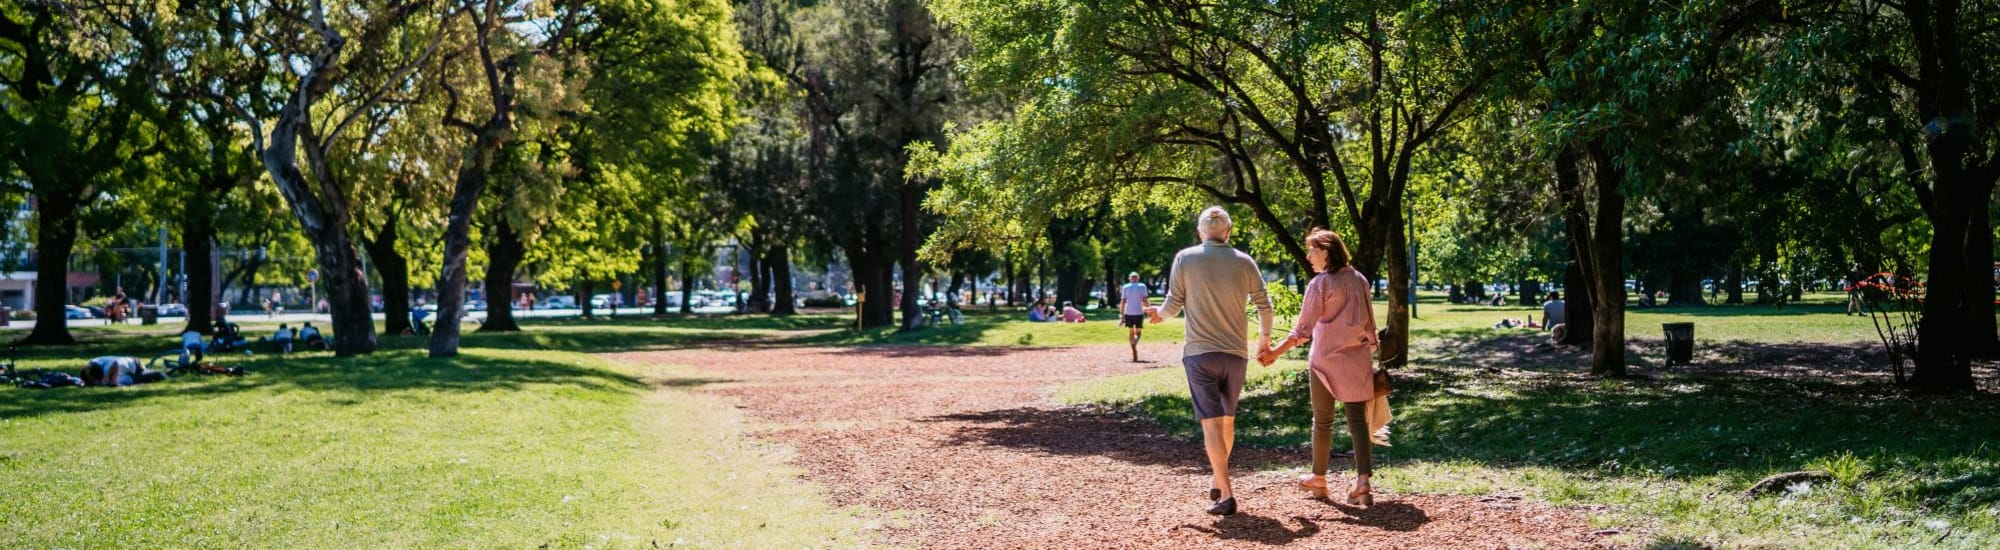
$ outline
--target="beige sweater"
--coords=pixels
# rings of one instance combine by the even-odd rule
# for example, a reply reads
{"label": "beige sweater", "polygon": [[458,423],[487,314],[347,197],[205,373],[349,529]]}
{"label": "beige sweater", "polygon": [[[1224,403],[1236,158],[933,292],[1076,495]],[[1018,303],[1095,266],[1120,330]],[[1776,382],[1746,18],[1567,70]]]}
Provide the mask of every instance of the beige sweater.
{"label": "beige sweater", "polygon": [[1260,320],[1260,336],[1269,337],[1275,317],[1258,265],[1246,254],[1223,243],[1206,242],[1179,252],[1173,261],[1165,302],[1158,313],[1166,318],[1186,310],[1184,357],[1220,351],[1248,359],[1246,300],[1258,308]]}

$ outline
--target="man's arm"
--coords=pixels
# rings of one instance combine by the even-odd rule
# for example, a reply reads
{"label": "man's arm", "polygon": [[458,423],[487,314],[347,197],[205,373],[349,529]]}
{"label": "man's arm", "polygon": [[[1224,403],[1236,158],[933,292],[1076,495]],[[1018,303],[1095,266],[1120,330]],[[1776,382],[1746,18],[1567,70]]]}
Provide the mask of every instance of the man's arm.
{"label": "man's arm", "polygon": [[1271,349],[1271,333],[1274,325],[1275,313],[1259,268],[1252,262],[1249,269],[1251,290],[1248,295],[1251,302],[1259,311],[1259,351]]}
{"label": "man's arm", "polygon": [[1181,256],[1177,255],[1172,264],[1169,276],[1168,290],[1163,300],[1163,305],[1156,309],[1148,307],[1155,316],[1156,324],[1161,319],[1175,316],[1183,309],[1187,292]]}

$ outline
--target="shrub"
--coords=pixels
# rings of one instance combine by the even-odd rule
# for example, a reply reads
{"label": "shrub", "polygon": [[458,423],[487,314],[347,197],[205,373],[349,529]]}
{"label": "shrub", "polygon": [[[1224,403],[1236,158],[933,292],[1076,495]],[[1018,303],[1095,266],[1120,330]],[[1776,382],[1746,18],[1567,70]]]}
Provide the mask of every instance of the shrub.
{"label": "shrub", "polygon": [[1905,366],[1913,367],[1918,354],[1919,345],[1917,328],[1921,321],[1925,289],[1922,283],[1911,278],[1891,273],[1879,273],[1867,278],[1855,285],[1861,293],[1865,307],[1885,347],[1893,368],[1896,384],[1906,383]]}

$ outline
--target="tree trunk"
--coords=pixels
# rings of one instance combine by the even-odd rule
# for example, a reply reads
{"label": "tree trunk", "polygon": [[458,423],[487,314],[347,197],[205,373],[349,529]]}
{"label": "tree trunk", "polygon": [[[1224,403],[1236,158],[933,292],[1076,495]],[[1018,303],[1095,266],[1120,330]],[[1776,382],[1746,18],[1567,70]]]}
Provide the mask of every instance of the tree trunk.
{"label": "tree trunk", "polygon": [[695,278],[691,276],[692,262],[689,251],[683,250],[680,274],[681,282],[681,294],[682,298],[679,312],[684,315],[692,315],[692,295]]}
{"label": "tree trunk", "polygon": [[1703,299],[1703,287],[1700,276],[1694,273],[1680,272],[1672,275],[1670,283],[1667,289],[1670,295],[1668,305],[1681,306],[1701,306],[1707,304]]}
{"label": "tree trunk", "polygon": [[[652,254],[648,263],[651,272],[654,298],[653,313],[654,317],[665,317],[668,313],[668,302],[665,298],[665,293],[669,291],[667,280],[667,252],[665,246],[665,235],[661,228],[660,222],[656,216],[653,221],[652,242]],[[687,301],[685,295],[682,302],[685,307]]]}
{"label": "tree trunk", "polygon": [[1102,303],[1105,309],[1117,312],[1122,299],[1118,287],[1114,263],[1110,254],[1103,254],[1104,280],[1105,286]]}
{"label": "tree trunk", "polygon": [[383,286],[382,291],[385,334],[398,335],[412,330],[408,260],[395,248],[398,238],[398,224],[390,218],[372,240],[364,241],[365,248]]}
{"label": "tree trunk", "polygon": [[525,257],[525,246],[518,234],[504,216],[495,216],[495,221],[490,230],[487,251],[488,262],[484,276],[484,282],[487,305],[487,320],[479,327],[478,332],[517,332],[521,330],[513,313],[513,307],[516,300],[513,285],[516,272]]}
{"label": "tree trunk", "polygon": [[370,296],[358,252],[342,224],[315,235],[313,239],[331,312],[334,335],[334,352],[341,357],[370,353],[376,349],[377,343],[371,311]]}
{"label": "tree trunk", "polygon": [[903,280],[903,292],[901,308],[903,316],[901,330],[908,331],[920,327],[923,320],[923,312],[918,303],[918,295],[922,288],[923,275],[917,255],[923,236],[919,234],[919,206],[924,188],[912,183],[904,183],[899,190],[900,210],[899,214],[900,230],[898,234],[900,245],[897,250],[900,261],[900,269]]}
{"label": "tree trunk", "polygon": [[767,313],[769,305],[766,295],[768,291],[768,280],[766,276],[763,261],[765,252],[762,235],[752,231],[745,250],[746,264],[747,270],[750,276],[751,290],[745,302],[744,312]]}
{"label": "tree trunk", "polygon": [[[1592,373],[1603,376],[1622,377],[1626,375],[1624,352],[1624,304],[1625,292],[1622,261],[1622,222],[1624,202],[1622,191],[1624,173],[1601,141],[1593,141],[1588,149],[1594,169],[1593,178],[1597,192],[1597,209],[1594,229],[1591,236],[1591,262],[1585,274],[1591,279],[1594,319]],[[1579,210],[1583,206],[1579,194],[1573,204]]]}
{"label": "tree trunk", "polygon": [[876,262],[880,260],[864,256],[849,255],[852,275],[857,286],[860,290],[862,328],[872,328],[892,325],[896,305],[891,267]]}
{"label": "tree trunk", "polygon": [[191,207],[180,220],[187,289],[183,302],[188,315],[183,332],[191,330],[205,335],[213,333],[214,313],[218,303],[214,284],[216,275],[213,262],[214,236],[214,219],[211,206],[205,210]]}
{"label": "tree trunk", "polygon": [[1015,276],[1015,263],[1010,254],[1003,256],[1001,277],[1008,289],[1006,297],[1006,305],[1011,308],[1015,306],[1016,283]]}
{"label": "tree trunk", "polygon": [[1572,260],[1566,263],[1563,292],[1565,301],[1564,313],[1566,325],[1563,338],[1557,341],[1557,345],[1576,346],[1589,349],[1593,332],[1593,311],[1588,282],[1581,267],[1581,247],[1586,245],[1573,236],[1569,242]]}
{"label": "tree trunk", "polygon": [[1970,319],[1967,330],[1969,351],[1974,357],[1993,358],[2000,349],[2000,329],[1996,328],[1993,248],[1994,242],[1990,208],[1982,206],[1988,203],[1983,201],[1972,207],[1973,217],[1967,232],[1967,295],[1966,302],[1969,309]]}
{"label": "tree trunk", "polygon": [[1386,205],[1383,214],[1385,222],[1380,229],[1385,231],[1387,246],[1385,258],[1388,296],[1386,332],[1380,340],[1379,357],[1383,368],[1399,368],[1407,364],[1410,347],[1409,333],[1410,315],[1411,270],[1407,236],[1403,229],[1404,219],[1403,212],[1397,200],[1392,198],[1391,203]]}
{"label": "tree trunk", "polygon": [[1735,263],[1730,266],[1723,283],[1726,299],[1725,304],[1739,305],[1744,304],[1743,291],[1744,270],[1740,263]]}
{"label": "tree trunk", "polygon": [[594,314],[594,309],[591,299],[594,293],[594,283],[590,275],[587,270],[580,270],[580,280],[576,288],[578,294],[577,298],[581,312],[581,317],[586,319],[591,318]]}
{"label": "tree trunk", "polygon": [[77,235],[76,201],[68,197],[38,197],[36,255],[37,282],[35,286],[35,324],[31,332],[18,343],[25,345],[67,345],[77,343],[67,328],[68,285],[67,281],[68,261],[73,251]]}
{"label": "tree trunk", "polygon": [[770,249],[766,264],[770,267],[774,298],[771,314],[775,316],[788,316],[797,314],[794,296],[792,267],[789,246],[784,244],[774,244]]}
{"label": "tree trunk", "polygon": [[1765,249],[1761,253],[1758,274],[1757,304],[1774,304],[1783,296],[1778,279],[1778,254],[1776,242],[1766,243]]}

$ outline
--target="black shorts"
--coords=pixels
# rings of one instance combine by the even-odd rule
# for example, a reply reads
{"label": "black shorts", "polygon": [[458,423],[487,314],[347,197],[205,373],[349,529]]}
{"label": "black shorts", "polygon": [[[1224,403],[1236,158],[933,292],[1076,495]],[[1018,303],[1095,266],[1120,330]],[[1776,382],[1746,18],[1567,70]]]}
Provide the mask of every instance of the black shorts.
{"label": "black shorts", "polygon": [[1122,315],[1120,325],[1127,328],[1134,328],[1143,329],[1146,316],[1142,314],[1140,315]]}

